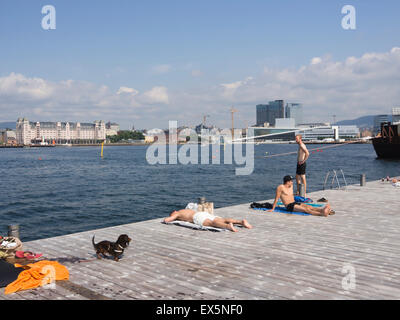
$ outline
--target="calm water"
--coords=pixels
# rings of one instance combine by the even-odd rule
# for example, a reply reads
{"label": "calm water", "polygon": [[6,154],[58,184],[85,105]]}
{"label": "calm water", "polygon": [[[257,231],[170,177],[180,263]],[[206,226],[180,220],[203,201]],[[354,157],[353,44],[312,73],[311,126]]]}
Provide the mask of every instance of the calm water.
{"label": "calm water", "polygon": [[[204,196],[219,207],[273,198],[275,188],[286,174],[295,175],[296,155],[266,159],[261,157],[267,152],[273,154],[295,151],[298,145],[257,145],[255,149],[255,169],[251,176],[235,176],[235,165],[148,165],[145,158],[146,147],[109,147],[104,149],[104,159],[100,159],[100,149],[95,147],[10,149],[0,149],[0,169],[1,185],[0,208],[0,235],[6,235],[8,224],[21,224],[21,238],[25,241],[140,221],[168,215],[172,210],[182,208],[189,202],[196,201],[198,197]],[[358,183],[360,178],[349,176],[367,173],[367,180],[375,180],[387,175],[391,176],[400,175],[400,161],[377,160],[372,145],[346,145],[312,154],[308,162],[308,191],[321,190],[326,172],[331,169],[343,169],[350,183]]]}

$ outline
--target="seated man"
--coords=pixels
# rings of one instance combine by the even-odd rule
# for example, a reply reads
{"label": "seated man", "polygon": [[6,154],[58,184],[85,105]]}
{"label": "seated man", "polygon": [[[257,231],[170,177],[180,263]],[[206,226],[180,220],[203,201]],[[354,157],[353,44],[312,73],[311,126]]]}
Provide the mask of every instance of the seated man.
{"label": "seated man", "polygon": [[279,199],[279,197],[286,208],[289,212],[299,212],[306,213],[314,215],[323,216],[327,216],[334,213],[328,202],[325,207],[317,208],[318,207],[313,207],[304,203],[295,202],[293,192],[293,178],[290,176],[285,176],[283,180],[283,184],[278,186],[276,190],[276,195],[275,200],[273,204],[273,208],[268,211],[274,211]]}
{"label": "seated man", "polygon": [[176,211],[172,212],[169,217],[165,218],[163,221],[167,223],[176,220],[184,221],[196,224],[200,226],[205,226],[226,229],[236,232],[238,231],[234,226],[234,224],[238,224],[243,226],[249,229],[253,228],[245,219],[239,220],[218,217],[211,214],[207,212],[196,212],[190,209],[182,209],[184,210]]}

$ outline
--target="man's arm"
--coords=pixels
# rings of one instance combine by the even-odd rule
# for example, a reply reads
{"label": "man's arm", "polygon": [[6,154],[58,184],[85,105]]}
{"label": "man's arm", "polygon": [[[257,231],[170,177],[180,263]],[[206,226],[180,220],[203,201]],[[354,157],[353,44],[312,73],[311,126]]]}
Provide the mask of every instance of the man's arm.
{"label": "man's arm", "polygon": [[274,211],[280,197],[281,193],[281,188],[279,187],[277,187],[276,192],[276,194],[272,209],[268,211]]}
{"label": "man's arm", "polygon": [[305,155],[304,160],[299,163],[302,164],[306,162],[309,157],[309,152],[305,144],[303,142],[300,146],[301,150],[303,151]]}

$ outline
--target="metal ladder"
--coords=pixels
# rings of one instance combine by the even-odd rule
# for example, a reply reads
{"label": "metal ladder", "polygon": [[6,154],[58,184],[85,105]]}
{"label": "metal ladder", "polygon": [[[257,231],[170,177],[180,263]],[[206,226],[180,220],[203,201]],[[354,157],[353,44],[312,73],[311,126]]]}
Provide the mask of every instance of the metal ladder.
{"label": "metal ladder", "polygon": [[341,173],[344,183],[343,189],[345,190],[347,187],[347,182],[344,173],[342,169],[338,170],[329,170],[326,175],[325,178],[323,189],[324,191],[326,188],[326,186],[329,178],[332,172],[332,178],[330,188],[331,190],[332,188],[333,190],[335,181],[336,181],[337,185],[337,189],[341,189],[342,188],[340,184],[338,176],[338,172]]}

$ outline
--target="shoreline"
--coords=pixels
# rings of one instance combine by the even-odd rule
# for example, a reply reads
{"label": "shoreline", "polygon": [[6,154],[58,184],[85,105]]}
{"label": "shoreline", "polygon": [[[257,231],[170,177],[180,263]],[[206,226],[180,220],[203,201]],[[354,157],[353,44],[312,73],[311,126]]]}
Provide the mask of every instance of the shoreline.
{"label": "shoreline", "polygon": [[[65,148],[74,147],[101,147],[103,144],[73,144],[69,145],[0,145],[0,149],[2,148],[6,149],[21,148],[50,148],[61,147]],[[333,142],[324,142],[308,141],[310,142],[304,141],[305,144],[327,145],[348,144],[372,144],[372,141],[355,141]],[[104,144],[104,147],[123,146],[144,146],[157,145],[160,143],[113,143],[111,144]],[[273,144],[273,145],[280,144],[284,145],[289,144],[296,144],[295,142],[289,141],[276,142],[272,141],[268,141],[264,142],[252,142],[250,143],[256,145]],[[187,145],[187,143],[178,143],[178,145]],[[199,145],[204,146],[204,144],[200,143],[193,143]],[[170,145],[167,142],[166,145]],[[206,144],[209,145],[214,145],[212,144]],[[189,145],[194,145],[190,143]],[[223,146],[223,144],[220,145]]]}

